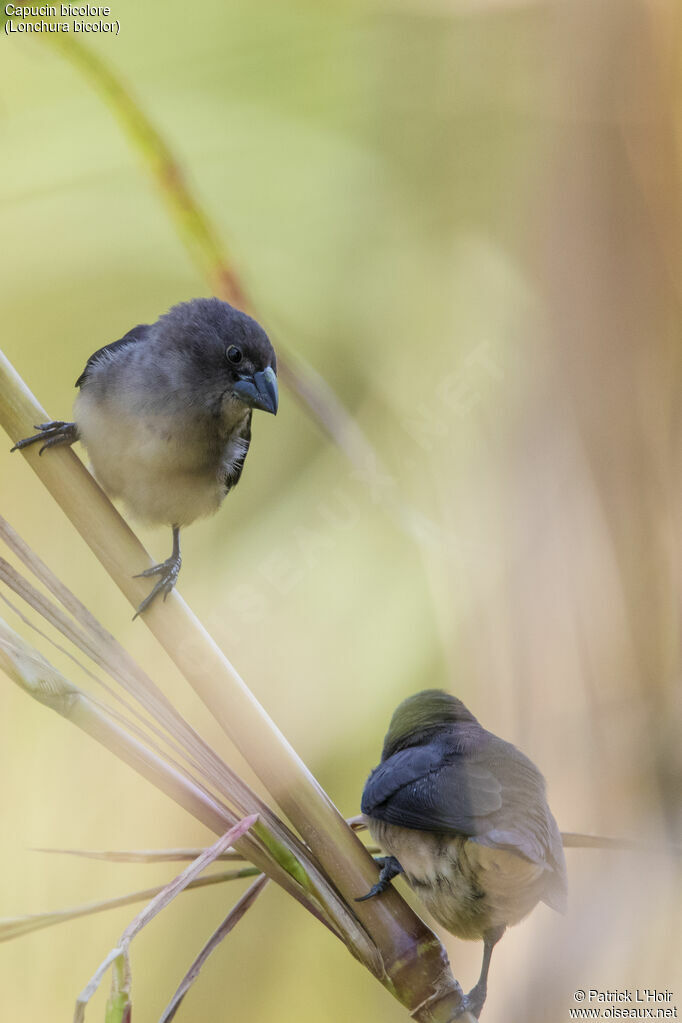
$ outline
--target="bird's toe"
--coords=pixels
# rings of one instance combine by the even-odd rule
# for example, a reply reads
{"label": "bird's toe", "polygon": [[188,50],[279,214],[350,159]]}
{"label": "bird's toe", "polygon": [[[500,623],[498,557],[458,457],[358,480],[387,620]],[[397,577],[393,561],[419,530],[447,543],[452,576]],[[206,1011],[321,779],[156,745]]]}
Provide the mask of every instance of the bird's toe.
{"label": "bird's toe", "polygon": [[33,427],[39,432],[34,435],[21,439],[12,447],[10,451],[21,450],[39,441],[43,441],[39,451],[41,455],[46,448],[59,445],[72,445],[78,438],[78,428],[76,422],[52,421],[47,423],[37,424]]}
{"label": "bird's toe", "polygon": [[478,1019],[484,1005],[487,994],[487,988],[476,985],[467,995],[463,997],[460,1012],[461,1015],[467,1012]]}
{"label": "bird's toe", "polygon": [[379,883],[375,883],[372,887],[366,894],[362,896],[355,899],[356,902],[363,902],[368,900],[380,894],[384,891],[384,887]]}
{"label": "bird's toe", "polygon": [[153,566],[138,574],[133,578],[146,578],[156,576],[160,577],[149,594],[140,604],[133,619],[134,620],[146,610],[157,596],[162,594],[164,602],[174,588],[180,571],[181,561],[179,557],[172,557],[161,563]]}

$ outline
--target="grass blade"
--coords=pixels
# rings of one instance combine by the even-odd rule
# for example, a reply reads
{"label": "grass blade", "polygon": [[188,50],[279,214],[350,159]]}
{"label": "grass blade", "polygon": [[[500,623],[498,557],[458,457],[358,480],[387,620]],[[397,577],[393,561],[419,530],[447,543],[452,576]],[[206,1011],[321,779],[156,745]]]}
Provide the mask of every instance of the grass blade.
{"label": "grass blade", "polygon": [[[60,848],[36,848],[30,851],[51,854],[65,855],[109,862],[130,863],[150,863],[192,861],[201,853],[200,847],[188,848],[165,849],[151,850],[123,850],[117,851],[83,850]],[[221,861],[244,861],[244,856],[235,850],[228,849],[215,858]]]}
{"label": "grass blade", "polygon": [[[36,914],[29,914],[17,917],[0,919],[0,942],[11,941],[30,933],[86,916],[93,915],[152,899],[164,891],[165,885],[160,885],[119,896],[54,911]],[[224,871],[193,880],[187,885],[185,890],[195,889],[258,875],[260,871],[254,867],[246,867],[238,870]]]}
{"label": "grass blade", "polygon": [[190,967],[161,1017],[159,1023],[171,1023],[182,1001],[197,977],[206,960],[243,917],[254,902],[267,883],[267,877],[261,876],[247,890],[205,945]]}
{"label": "grass blade", "polygon": [[130,992],[132,980],[128,955],[130,944],[136,935],[149,923],[208,866],[214,861],[216,857],[250,830],[257,820],[256,815],[250,815],[234,826],[198,857],[175,878],[161,889],[132,921],[124,931],[118,944],[106,957],[77,999],[74,1014],[74,1023],[82,1023],[86,1006],[110,965],[115,966],[108,1011],[112,1010],[121,1018],[129,1016],[131,1009]]}

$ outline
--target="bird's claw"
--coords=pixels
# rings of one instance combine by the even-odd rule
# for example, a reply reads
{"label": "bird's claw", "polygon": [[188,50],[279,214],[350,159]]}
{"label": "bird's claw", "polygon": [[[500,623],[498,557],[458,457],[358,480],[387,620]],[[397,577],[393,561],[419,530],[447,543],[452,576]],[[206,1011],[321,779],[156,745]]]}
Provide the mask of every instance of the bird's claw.
{"label": "bird's claw", "polygon": [[384,884],[377,882],[372,887],[366,894],[355,899],[356,902],[364,902],[384,892],[390,883]]}
{"label": "bird's claw", "polygon": [[140,604],[132,620],[134,620],[147,609],[152,602],[162,592],[164,602],[176,584],[181,565],[181,556],[172,556],[161,563],[153,566],[134,576],[134,578],[146,578],[160,575],[159,579],[149,594]]}
{"label": "bird's claw", "polygon": [[355,899],[356,902],[362,902],[381,894],[391,887],[391,880],[404,871],[398,860],[392,856],[386,856],[384,857],[375,857],[375,862],[381,869],[379,879],[366,894]]}
{"label": "bird's claw", "polygon": [[29,437],[20,440],[9,450],[21,450],[39,441],[44,441],[39,450],[40,456],[46,448],[59,445],[72,445],[78,438],[78,430],[76,422],[52,421],[48,423],[36,424],[34,428],[39,432]]}
{"label": "bird's claw", "polygon": [[479,989],[477,984],[468,994],[463,996],[458,1016],[469,1013],[478,1020],[486,999],[487,993],[487,988]]}

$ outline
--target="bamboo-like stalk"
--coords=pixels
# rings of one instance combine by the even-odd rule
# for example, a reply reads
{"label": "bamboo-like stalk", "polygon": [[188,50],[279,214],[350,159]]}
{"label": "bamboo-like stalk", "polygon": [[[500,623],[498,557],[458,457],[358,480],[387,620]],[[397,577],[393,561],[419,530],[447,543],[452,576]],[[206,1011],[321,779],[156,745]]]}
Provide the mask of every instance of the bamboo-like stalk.
{"label": "bamboo-like stalk", "polygon": [[[234,816],[227,813],[202,790],[171,766],[167,764],[108,717],[83,690],[73,684],[27,644],[0,617],[0,667],[14,682],[35,699],[49,707],[104,746],[217,835],[223,835],[235,822]],[[278,883],[308,908],[309,904],[291,877],[255,843],[244,837],[237,847],[243,856]]]}
{"label": "bamboo-like stalk", "polygon": [[[244,841],[250,842],[259,838],[268,850],[276,849],[276,858],[286,855],[291,871],[302,853],[308,865],[297,880],[309,887],[316,900],[336,919],[343,916],[354,932],[354,918],[345,911],[338,896],[313,862],[299,840],[243,780],[218,755],[188,723],[130,655],[23,541],[0,514],[0,537],[77,621],[77,625],[56,605],[47,600],[18,573],[0,558],[0,578],[56,628],[101,667],[145,708],[149,715],[145,722],[154,734],[169,744],[174,752],[189,762],[191,779],[199,777],[229,802],[240,817],[255,812],[260,819]],[[135,723],[128,721],[127,726],[135,728]],[[172,755],[169,762],[177,763]]]}
{"label": "bamboo-like stalk", "polygon": [[[302,852],[309,864],[298,880],[310,887],[311,893],[335,917],[344,916],[354,931],[353,920],[343,909],[337,895],[309,857],[300,841],[256,794],[187,723],[151,679],[124,649],[21,539],[0,515],[0,536],[23,562],[74,616],[77,625],[57,606],[45,598],[0,557],[0,579],[104,670],[144,707],[149,716],[141,719],[162,742],[168,743],[175,754],[188,760],[192,779],[201,778],[199,786],[209,782],[211,787],[227,800],[239,816],[255,813],[261,818],[246,838],[247,843],[259,837],[264,845],[272,850],[274,841],[280,853],[286,851],[291,869]],[[127,720],[126,727],[137,729],[136,723]],[[145,742],[155,742],[139,731]],[[166,758],[180,766],[172,755]],[[135,717],[139,717],[134,708],[129,708]]]}
{"label": "bamboo-like stalk", "polygon": [[[257,841],[309,894],[308,908],[316,914],[321,909],[327,923],[356,950],[360,958],[377,972],[379,959],[377,950],[359,926],[356,919],[300,840],[270,808],[211,748],[185,721],[155,684],[107,631],[21,539],[0,515],[0,536],[56,597],[64,608],[69,608],[79,625],[73,623],[60,607],[48,600],[0,557],[0,579],[112,677],[148,711],[150,717],[141,719],[161,741],[169,744],[173,752],[189,762],[189,771],[174,755],[164,751],[144,729],[138,727],[135,707],[125,706],[129,713],[120,715],[109,706],[107,713],[120,721],[149,747],[182,771],[186,776],[213,799],[213,789],[220,795],[220,806],[232,824],[240,817],[254,813],[260,818],[244,837],[242,853],[248,852],[248,844]],[[109,688],[114,698],[119,694]]]}
{"label": "bamboo-like stalk", "polygon": [[[380,951],[379,978],[421,1023],[446,1023],[455,1018],[461,1004],[461,991],[451,973],[448,959],[441,944],[394,889],[378,899],[356,904],[357,896],[366,892],[376,879],[376,868],[362,844],[227,659],[176,591],[164,603],[153,604],[143,617],[146,624],[282,808],[358,918],[360,934],[366,930]],[[145,583],[132,577],[152,562],[149,555],[72,449],[57,449],[41,458],[32,446],[24,450],[23,455],[133,606],[137,606],[145,593]],[[4,355],[0,355],[0,423],[14,443],[31,432],[35,423],[49,418]],[[357,955],[359,950],[349,941],[350,950]]]}

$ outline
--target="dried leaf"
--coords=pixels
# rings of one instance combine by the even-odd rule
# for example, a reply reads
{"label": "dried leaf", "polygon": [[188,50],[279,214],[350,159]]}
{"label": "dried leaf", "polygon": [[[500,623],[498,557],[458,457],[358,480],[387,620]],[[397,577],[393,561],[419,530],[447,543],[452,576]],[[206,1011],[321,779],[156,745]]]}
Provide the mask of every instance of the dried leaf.
{"label": "dried leaf", "polygon": [[563,832],[561,834],[563,844],[565,848],[585,848],[619,850],[667,855],[682,856],[682,846],[672,843],[668,845],[645,842],[637,839],[616,838],[583,833]]}
{"label": "dried leaf", "polygon": [[[191,861],[201,854],[202,848],[175,848],[152,850],[129,850],[111,851],[83,850],[60,848],[35,848],[30,851],[51,854],[66,855],[103,861],[127,863],[149,863]],[[216,861],[244,861],[245,857],[233,849],[229,849],[216,857]]]}
{"label": "dried leaf", "polygon": [[[12,918],[0,919],[0,941],[13,940],[29,933],[85,916],[91,915],[148,900],[153,898],[164,890],[165,885],[160,885],[117,897],[41,914],[33,914]],[[260,873],[256,867],[246,867],[238,870],[224,871],[196,879],[186,886],[186,890],[214,885],[248,877],[255,876]]]}
{"label": "dried leaf", "polygon": [[268,879],[262,874],[248,889],[208,941],[192,964],[162,1015],[158,1023],[169,1023],[174,1017],[187,992],[196,979],[203,965],[215,949],[244,916],[267,883]]}
{"label": "dried leaf", "polygon": [[128,949],[134,937],[208,866],[235,841],[247,832],[256,823],[257,815],[250,815],[234,826],[214,844],[205,850],[175,878],[161,889],[141,912],[135,917],[124,931],[118,944],[106,957],[77,999],[74,1014],[74,1023],[82,1023],[86,1006],[110,965],[115,964],[115,969],[110,1002],[125,1011],[130,1004],[131,973],[128,958]]}

